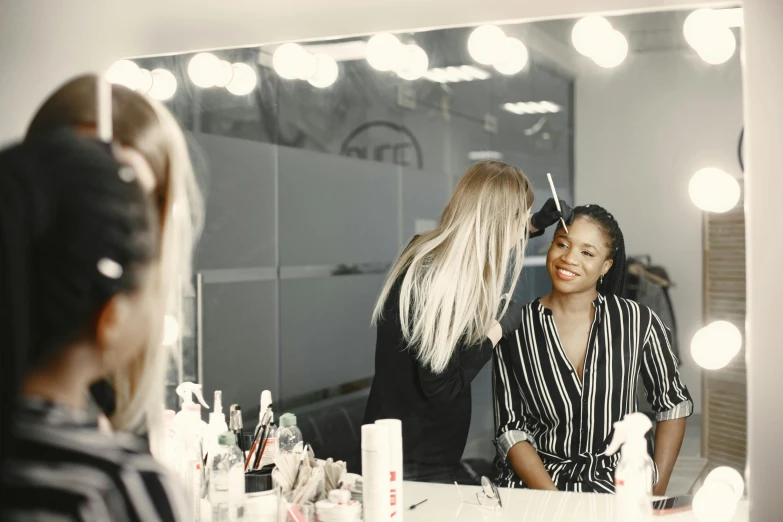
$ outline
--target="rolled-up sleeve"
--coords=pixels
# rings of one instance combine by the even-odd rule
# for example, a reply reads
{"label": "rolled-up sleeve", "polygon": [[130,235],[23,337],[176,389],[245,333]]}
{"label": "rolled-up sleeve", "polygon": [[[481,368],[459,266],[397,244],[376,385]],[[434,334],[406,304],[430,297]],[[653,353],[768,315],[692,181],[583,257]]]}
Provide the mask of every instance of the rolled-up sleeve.
{"label": "rolled-up sleeve", "polygon": [[687,417],[693,413],[693,403],[689,392],[680,377],[678,369],[678,361],[671,347],[671,333],[654,312],[650,311],[651,321],[643,347],[642,376],[648,400],[656,413],[656,418],[658,422]]}
{"label": "rolled-up sleeve", "polygon": [[517,443],[526,441],[535,446],[533,437],[528,429],[524,401],[521,395],[516,377],[514,375],[511,356],[512,348],[518,341],[517,336],[513,334],[512,339],[503,338],[495,347],[493,358],[493,388],[495,423],[497,430],[495,442],[499,455],[505,460],[511,448]]}

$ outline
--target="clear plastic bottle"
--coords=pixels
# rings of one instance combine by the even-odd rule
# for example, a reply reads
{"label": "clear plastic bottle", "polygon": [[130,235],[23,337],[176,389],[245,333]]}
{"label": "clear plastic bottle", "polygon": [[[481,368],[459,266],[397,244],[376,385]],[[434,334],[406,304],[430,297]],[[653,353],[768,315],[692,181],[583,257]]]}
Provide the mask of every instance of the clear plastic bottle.
{"label": "clear plastic bottle", "polygon": [[242,520],[244,516],[245,484],[244,471],[244,461],[242,453],[236,444],[236,436],[231,432],[226,432],[219,436],[217,451],[213,457],[209,484],[208,498],[211,506],[212,516],[211,522],[224,522]]}
{"label": "clear plastic bottle", "polygon": [[303,437],[301,432],[297,426],[296,416],[291,413],[287,413],[279,417],[280,426],[277,431],[277,437],[280,454],[290,453],[294,453],[302,451],[303,443]]}

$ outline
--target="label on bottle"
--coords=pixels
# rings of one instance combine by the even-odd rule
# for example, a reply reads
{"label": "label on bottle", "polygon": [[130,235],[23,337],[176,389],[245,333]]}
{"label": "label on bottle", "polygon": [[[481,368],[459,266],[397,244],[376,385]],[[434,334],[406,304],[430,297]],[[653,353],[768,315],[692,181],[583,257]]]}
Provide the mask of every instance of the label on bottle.
{"label": "label on bottle", "polygon": [[243,516],[244,501],[245,493],[245,479],[242,465],[236,465],[232,466],[228,473],[228,488],[229,492],[228,499],[228,507],[229,519],[233,521],[238,520]]}
{"label": "label on bottle", "polygon": [[262,467],[269,464],[273,464],[277,454],[278,444],[278,439],[275,437],[271,437],[267,439],[265,448],[259,466]]}

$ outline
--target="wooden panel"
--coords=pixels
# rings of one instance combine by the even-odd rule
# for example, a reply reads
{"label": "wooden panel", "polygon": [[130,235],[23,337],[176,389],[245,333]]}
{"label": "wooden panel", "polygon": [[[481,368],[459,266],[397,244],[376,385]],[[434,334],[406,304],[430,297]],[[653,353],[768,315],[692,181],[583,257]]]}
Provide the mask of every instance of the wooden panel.
{"label": "wooden panel", "polygon": [[[717,320],[726,320],[737,326],[744,335],[746,309],[745,280],[745,227],[743,205],[741,201],[732,211],[724,214],[708,214],[705,220],[704,237],[704,297],[705,323]],[[747,455],[747,401],[745,351],[743,344],[742,351],[724,368],[717,371],[705,371],[703,379],[704,394],[703,417],[703,451],[709,462],[708,469],[720,466],[730,466],[744,473]]]}

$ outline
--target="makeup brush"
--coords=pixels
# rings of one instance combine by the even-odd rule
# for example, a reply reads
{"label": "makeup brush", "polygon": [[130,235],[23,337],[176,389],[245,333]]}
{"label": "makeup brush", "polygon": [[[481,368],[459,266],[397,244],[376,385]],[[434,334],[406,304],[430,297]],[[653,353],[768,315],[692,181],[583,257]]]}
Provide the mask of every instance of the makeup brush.
{"label": "makeup brush", "polygon": [[547,172],[547,176],[551,190],[555,203],[556,207],[561,216],[560,220],[567,235],[568,233],[568,229],[564,219],[562,216],[562,212],[559,201],[553,181],[551,174]]}

